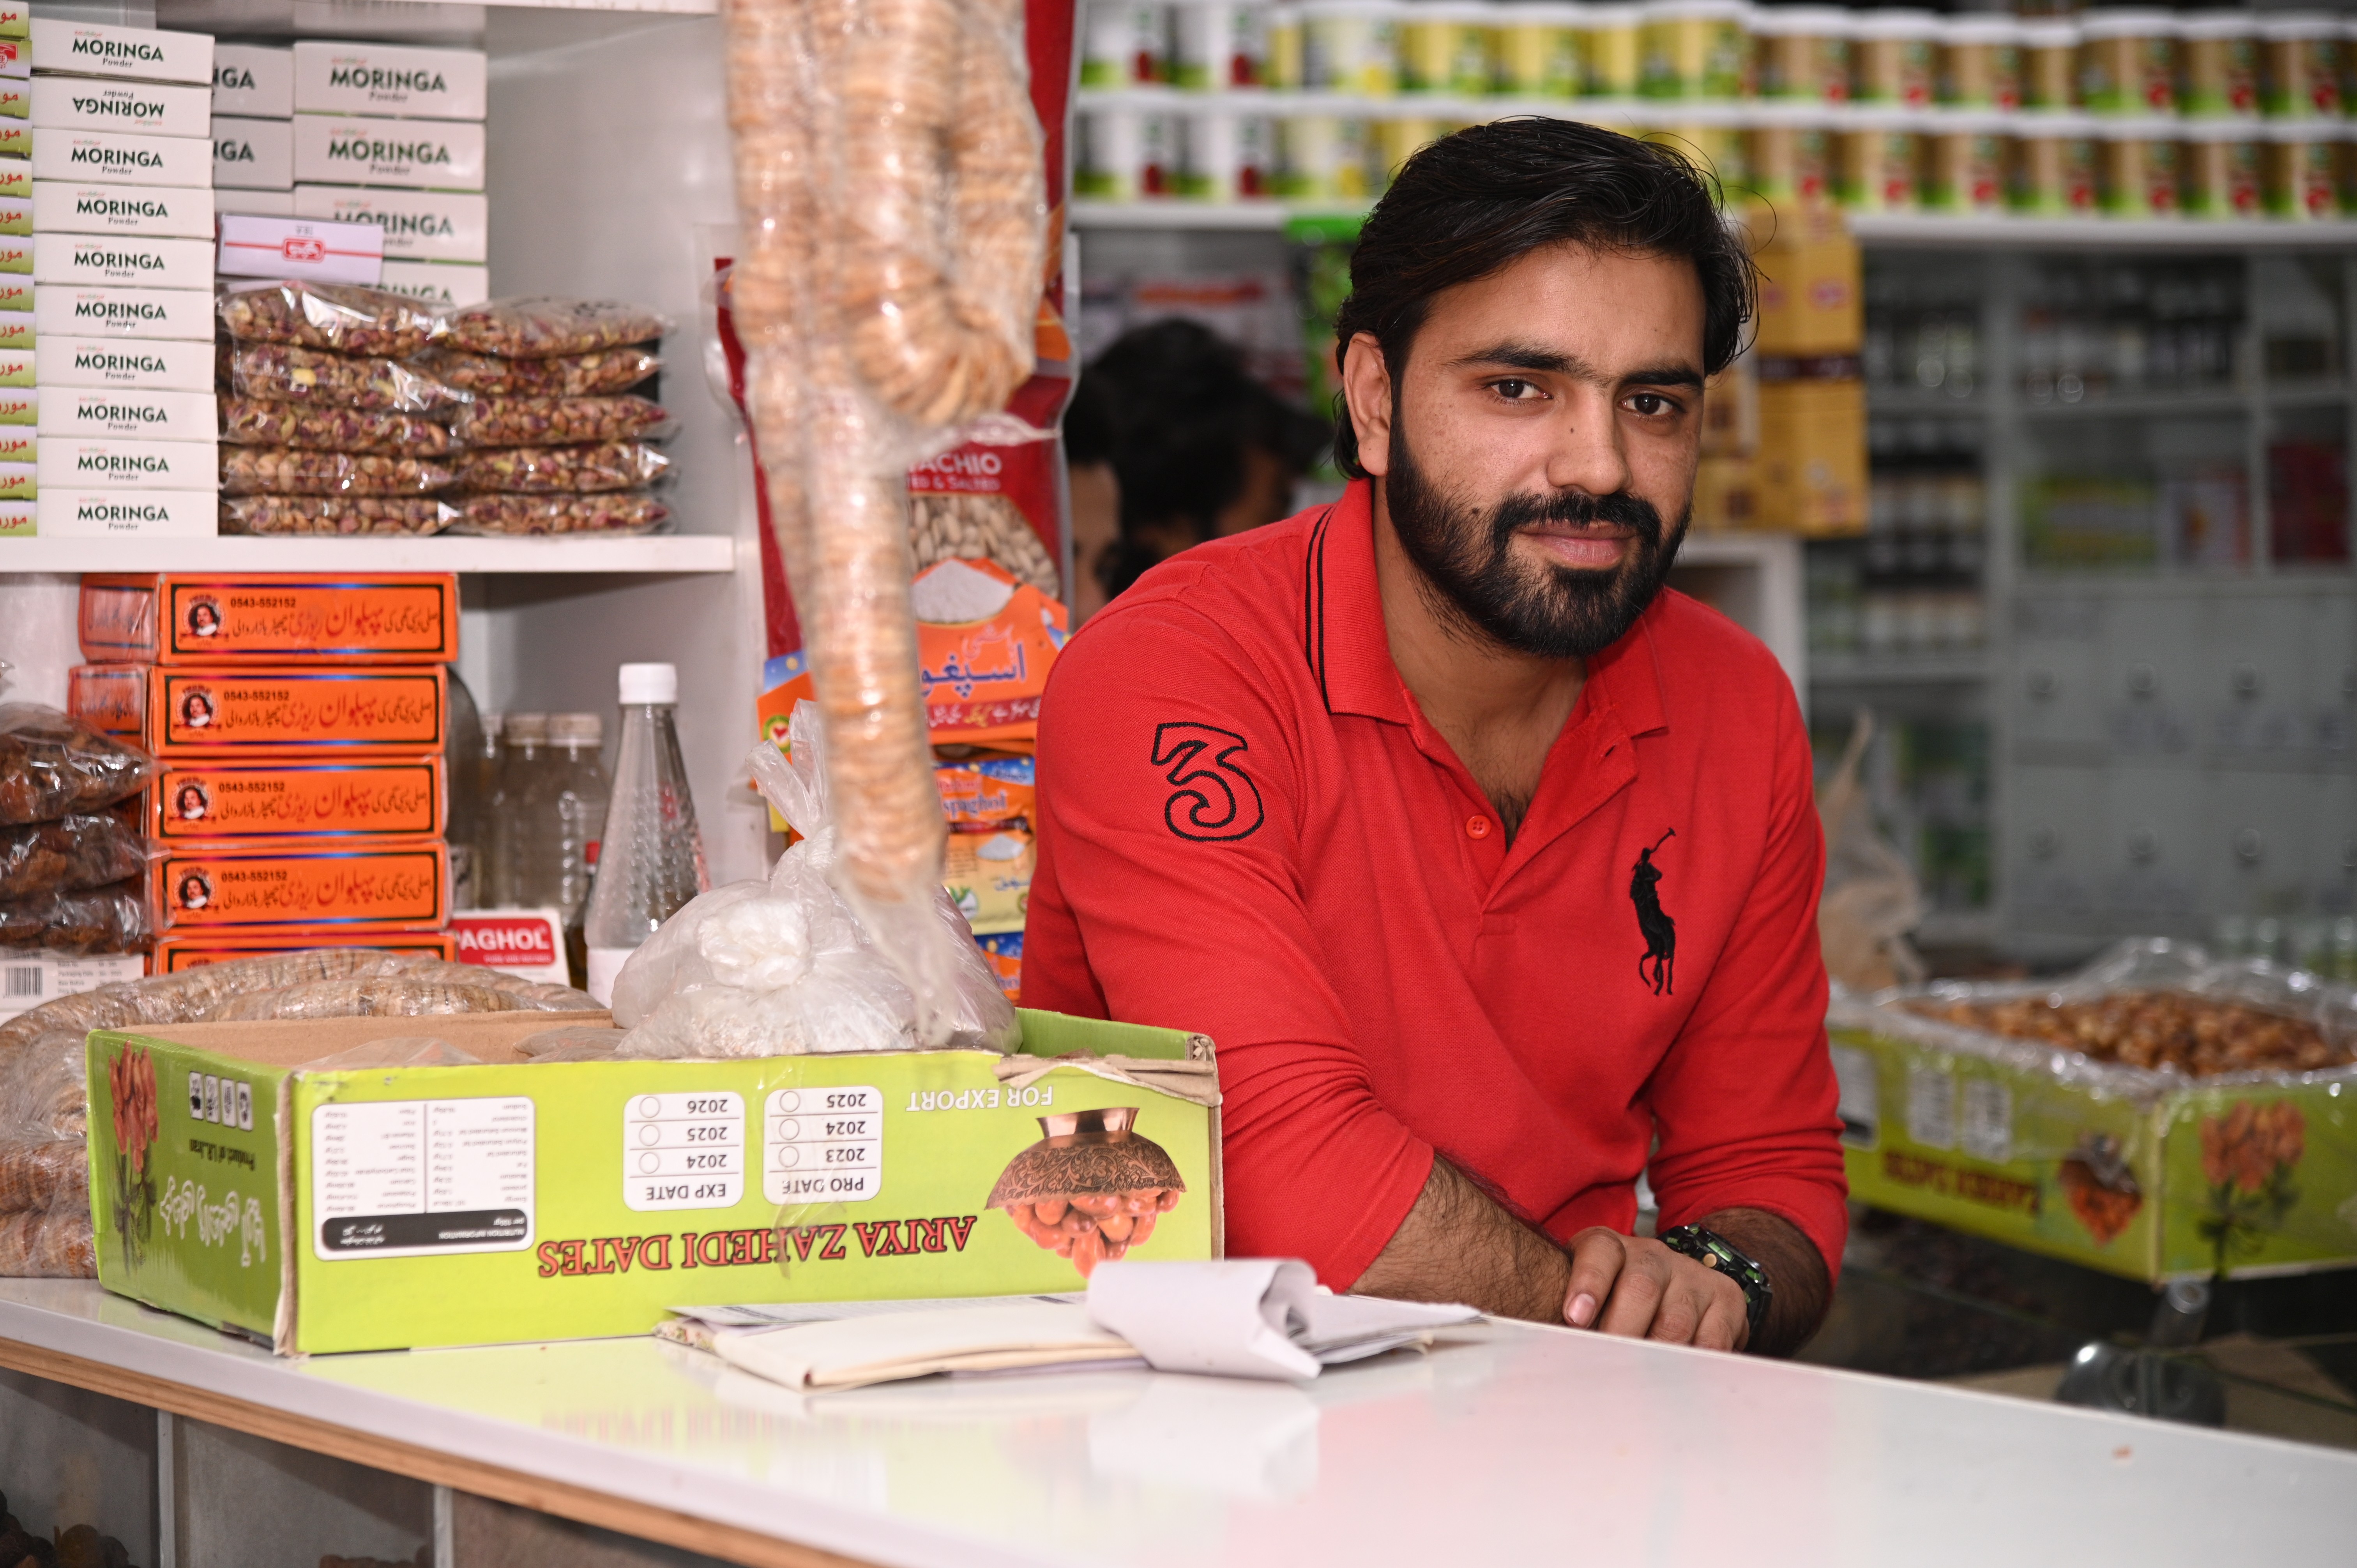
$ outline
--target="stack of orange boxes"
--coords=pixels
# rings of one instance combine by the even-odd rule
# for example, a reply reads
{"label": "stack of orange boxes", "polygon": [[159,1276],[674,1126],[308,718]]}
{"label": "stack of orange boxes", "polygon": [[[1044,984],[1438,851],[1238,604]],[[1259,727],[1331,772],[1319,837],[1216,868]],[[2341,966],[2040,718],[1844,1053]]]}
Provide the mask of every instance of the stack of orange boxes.
{"label": "stack of orange boxes", "polygon": [[144,830],[166,850],[148,873],[157,927],[155,971],[167,973],[235,956],[323,946],[367,945],[456,957],[445,929],[450,899],[445,749],[449,712],[447,665],[457,654],[459,596],[453,575],[137,574],[83,577],[78,637],[86,660],[70,677],[70,708],[100,728],[137,738],[163,765],[140,800]]}

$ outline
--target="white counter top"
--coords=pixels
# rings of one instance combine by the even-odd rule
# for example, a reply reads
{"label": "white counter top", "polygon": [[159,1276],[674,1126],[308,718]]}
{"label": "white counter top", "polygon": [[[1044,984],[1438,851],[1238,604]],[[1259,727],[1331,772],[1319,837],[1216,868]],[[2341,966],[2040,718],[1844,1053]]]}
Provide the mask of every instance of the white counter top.
{"label": "white counter top", "polygon": [[1636,1564],[2040,1564],[2346,1562],[2357,1527],[2357,1455],[1839,1372],[1512,1325],[1458,1331],[1426,1357],[1388,1357],[1294,1386],[1123,1372],[925,1382],[803,1400],[682,1348],[645,1339],[285,1359],[74,1282],[0,1281],[0,1338],[220,1396],[883,1564],[1281,1568],[1526,1561]]}

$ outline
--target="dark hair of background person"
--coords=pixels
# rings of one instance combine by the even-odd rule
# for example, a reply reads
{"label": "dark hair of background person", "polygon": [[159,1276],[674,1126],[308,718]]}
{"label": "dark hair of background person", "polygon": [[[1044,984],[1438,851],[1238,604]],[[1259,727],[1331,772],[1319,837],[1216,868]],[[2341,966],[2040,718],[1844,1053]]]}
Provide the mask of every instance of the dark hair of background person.
{"label": "dark hair of background person", "polygon": [[[1088,365],[1082,379],[1082,398],[1102,409],[1119,490],[1120,541],[1101,564],[1107,595],[1122,593],[1139,575],[1172,553],[1212,539],[1222,531],[1222,515],[1246,495],[1254,451],[1279,464],[1288,482],[1308,473],[1325,451],[1329,434],[1324,421],[1284,399],[1249,373],[1238,348],[1198,322],[1172,317],[1128,330]],[[1068,451],[1075,434],[1067,417]],[[1084,443],[1099,434],[1083,429]]]}
{"label": "dark hair of background person", "polygon": [[[1709,186],[1687,158],[1673,148],[1574,121],[1512,117],[1460,130],[1428,145],[1407,160],[1363,224],[1351,263],[1351,292],[1337,314],[1335,355],[1338,381],[1355,334],[1369,333],[1381,346],[1395,392],[1412,344],[1436,295],[1491,275],[1535,250],[1563,242],[1630,254],[1686,258],[1696,269],[1705,305],[1705,371],[1715,375],[1735,357],[1757,301],[1757,276],[1744,234],[1725,223]],[[1365,478],[1348,407],[1337,406],[1334,438],[1336,466],[1351,478]]]}

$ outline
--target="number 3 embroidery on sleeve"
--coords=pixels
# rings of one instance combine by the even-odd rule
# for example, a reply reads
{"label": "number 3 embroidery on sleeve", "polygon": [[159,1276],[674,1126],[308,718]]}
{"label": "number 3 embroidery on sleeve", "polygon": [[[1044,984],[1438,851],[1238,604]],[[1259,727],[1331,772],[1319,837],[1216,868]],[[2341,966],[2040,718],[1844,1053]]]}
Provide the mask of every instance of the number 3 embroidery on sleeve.
{"label": "number 3 embroidery on sleeve", "polygon": [[1198,842],[1228,842],[1249,837],[1265,819],[1262,799],[1251,778],[1229,759],[1248,748],[1248,742],[1232,732],[1196,723],[1170,722],[1157,726],[1152,757],[1155,767],[1168,768],[1166,779],[1175,789],[1165,803],[1165,822],[1175,835]]}

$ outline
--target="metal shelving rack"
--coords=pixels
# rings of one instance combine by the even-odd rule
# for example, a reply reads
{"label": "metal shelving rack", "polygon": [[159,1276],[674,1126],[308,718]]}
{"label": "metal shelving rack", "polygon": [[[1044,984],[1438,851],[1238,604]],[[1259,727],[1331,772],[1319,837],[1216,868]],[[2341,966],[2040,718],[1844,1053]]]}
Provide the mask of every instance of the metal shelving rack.
{"label": "metal shelving rack", "polygon": [[[1869,391],[1869,418],[1932,416],[1981,424],[1986,503],[1984,596],[1990,634],[1985,656],[1816,660],[1817,688],[1985,714],[1989,728],[1992,903],[1984,919],[1948,922],[1952,936],[1985,935],[2004,950],[2032,959],[2075,958],[2109,937],[2147,930],[2210,939],[2242,919],[2278,958],[2311,957],[2296,929],[2348,914],[2357,875],[2357,579],[2349,562],[2288,564],[2273,559],[2270,450],[2285,414],[2329,414],[2344,458],[2357,448],[2357,382],[2352,381],[2352,314],[2357,311],[2357,255],[2314,255],[2309,233],[2265,232],[2222,250],[2183,243],[2189,226],[2132,244],[2011,246],[1986,256],[1977,326],[1983,373],[1968,399]],[[2103,422],[2239,422],[2247,558],[2230,569],[2167,561],[2131,570],[2051,570],[2028,560],[2023,546],[2024,506],[2055,431],[2071,430],[2082,449],[2098,443]],[[2242,319],[2230,385],[2190,392],[2136,392],[2040,406],[2024,394],[2023,326],[2034,269],[2060,259],[2094,255],[2115,263],[2229,255],[2241,261]],[[2328,376],[2271,377],[2266,347],[2266,263],[2304,252],[2328,271],[2336,290],[2335,367]],[[1903,268],[1910,252],[1936,243],[1925,231],[1868,236],[1877,263]],[[2279,728],[2275,745],[2228,745],[2226,726],[2245,720]],[[2270,918],[2286,928],[2272,942],[2257,923]]]}

